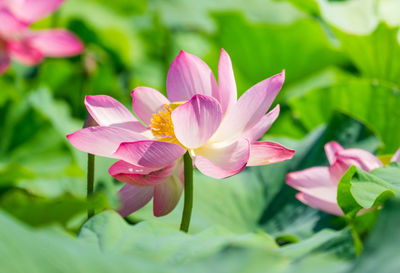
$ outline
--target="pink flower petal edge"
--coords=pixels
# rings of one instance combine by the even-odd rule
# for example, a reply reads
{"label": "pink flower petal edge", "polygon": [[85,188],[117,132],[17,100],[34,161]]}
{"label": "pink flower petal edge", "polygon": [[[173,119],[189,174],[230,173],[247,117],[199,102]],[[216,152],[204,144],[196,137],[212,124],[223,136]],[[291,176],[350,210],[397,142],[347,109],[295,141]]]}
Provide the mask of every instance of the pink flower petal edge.
{"label": "pink flower petal edge", "polygon": [[96,127],[91,127],[79,130],[71,134],[67,135],[69,142],[76,148],[87,153],[89,153],[101,156],[116,158],[113,154],[118,148],[122,142],[127,142],[141,140],[145,138],[143,135],[135,133],[129,130],[121,128],[116,127],[104,126],[98,126]]}
{"label": "pink flower petal edge", "polygon": [[230,109],[226,114],[220,127],[213,137],[213,141],[222,141],[230,138],[234,138],[242,134],[242,133],[256,125],[269,109],[273,101],[279,92],[283,84],[285,76],[285,71],[260,82],[252,87],[244,93],[234,105]]}
{"label": "pink flower petal edge", "polygon": [[330,164],[333,164],[335,161],[339,152],[343,150],[343,147],[338,143],[334,141],[330,141],[332,142],[326,143],[324,147],[326,155]]}
{"label": "pink flower petal edge", "polygon": [[391,160],[393,162],[400,162],[400,149],[398,149],[396,153],[394,155]]}
{"label": "pink flower petal edge", "polygon": [[265,115],[252,127],[244,132],[243,136],[247,138],[252,142],[253,142],[261,138],[269,129],[278,117],[279,115],[280,110],[280,106],[278,104],[276,107]]}
{"label": "pink flower petal edge", "polygon": [[337,203],[327,201],[301,192],[296,194],[296,198],[303,203],[309,206],[326,212],[337,216],[343,216],[343,213]]}
{"label": "pink flower petal edge", "polygon": [[218,65],[218,76],[219,92],[219,96],[223,114],[236,102],[237,98],[237,91],[236,84],[233,71],[231,60],[227,52],[223,49],[221,49],[220,57]]}
{"label": "pink flower petal edge", "polygon": [[111,166],[109,170],[109,174],[119,181],[129,184],[139,186],[147,186],[159,184],[165,182],[169,177],[172,173],[175,167],[174,164],[167,165],[167,166],[160,169],[156,168],[149,168],[139,167],[126,162],[122,160],[119,160]]}
{"label": "pink flower petal edge", "polygon": [[166,166],[172,163],[181,157],[185,153],[185,149],[178,145],[173,143],[167,142],[158,141],[150,140],[141,140],[141,141],[121,143],[117,150],[113,155],[114,156],[127,162],[139,167],[152,168],[161,168]]}
{"label": "pink flower petal edge", "polygon": [[189,101],[178,107],[172,112],[171,117],[173,123],[176,137],[184,146],[193,149],[201,146],[207,142],[218,128],[222,119],[222,112],[221,107],[217,100],[211,97],[202,95],[195,95]]}
{"label": "pink flower petal edge", "polygon": [[169,100],[163,95],[158,91],[152,88],[144,87],[137,87],[131,92],[132,100],[132,106],[133,110],[138,117],[145,123],[150,126],[152,117],[153,119],[153,114],[158,113],[164,106],[169,104]]}
{"label": "pink flower petal edge", "polygon": [[20,20],[11,12],[6,8],[2,7],[0,7],[0,35],[7,36],[8,36],[24,31],[29,25],[28,23]]}
{"label": "pink flower petal edge", "polygon": [[52,30],[36,31],[31,33],[25,37],[26,41],[34,48],[41,52],[44,56],[51,57],[68,57],[76,55],[83,51],[84,47],[81,41],[73,34],[66,30],[62,29],[50,29]]}
{"label": "pink flower petal edge", "polygon": [[285,147],[277,143],[265,141],[261,141],[259,142],[255,142],[251,143],[250,148],[250,156],[248,161],[247,166],[257,166],[275,163],[287,160],[292,158],[295,152],[294,150]]}
{"label": "pink flower petal edge", "polygon": [[109,96],[103,95],[97,95],[95,96],[86,96],[85,100],[85,104],[88,111],[93,118],[99,125],[106,126],[135,121],[138,121],[129,110],[119,102],[113,98]]}
{"label": "pink flower petal edge", "polygon": [[321,199],[331,202],[336,202],[336,194],[337,188],[333,181],[329,180],[329,171],[328,167],[312,167],[304,170],[288,173],[286,179],[286,183],[290,186],[296,189],[309,195],[312,195]]}
{"label": "pink flower petal edge", "polygon": [[369,172],[373,169],[378,168],[383,166],[382,162],[375,156],[367,151],[360,149],[352,148],[350,149],[345,149],[339,152],[337,158],[341,158],[345,163],[347,160],[351,162],[357,162],[355,163],[351,163],[361,168],[364,170]]}
{"label": "pink flower petal edge", "polygon": [[208,176],[218,179],[229,177],[238,173],[244,169],[248,161],[250,154],[250,145],[248,139],[243,138],[228,145],[220,146],[222,144],[210,144],[195,150],[196,155],[194,157],[194,164],[199,171]]}
{"label": "pink flower petal edge", "polygon": [[184,101],[188,100],[197,94],[217,97],[218,89],[217,83],[211,70],[206,63],[199,58],[182,50],[180,52],[171,65],[168,72],[167,79],[167,92],[169,100],[174,102],[177,101]]}
{"label": "pink flower petal edge", "polygon": [[44,58],[43,53],[39,50],[33,47],[24,41],[23,40],[21,41],[9,41],[7,44],[7,51],[10,56],[14,59],[23,64],[28,65],[35,65],[41,62]]}
{"label": "pink flower petal edge", "polygon": [[171,212],[176,206],[179,200],[183,190],[183,182],[175,175],[170,175],[166,182],[156,185],[154,188],[153,197],[154,195],[153,204],[153,214],[157,217],[163,216]]}
{"label": "pink flower petal edge", "polygon": [[143,207],[150,201],[153,196],[154,186],[135,186],[127,184],[127,185],[123,186],[118,193],[121,201],[120,209],[119,207],[118,212],[123,218]]}
{"label": "pink flower petal edge", "polygon": [[27,22],[31,23],[40,19],[50,14],[60,6],[64,0],[44,0],[46,1],[40,0],[12,0],[10,1],[5,1],[7,7],[20,19]]}

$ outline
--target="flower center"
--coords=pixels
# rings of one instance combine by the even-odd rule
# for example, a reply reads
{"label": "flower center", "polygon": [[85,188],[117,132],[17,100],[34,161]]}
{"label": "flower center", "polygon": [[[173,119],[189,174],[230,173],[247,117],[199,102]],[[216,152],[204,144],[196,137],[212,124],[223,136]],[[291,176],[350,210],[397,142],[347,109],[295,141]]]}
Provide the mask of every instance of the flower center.
{"label": "flower center", "polygon": [[153,135],[157,140],[170,142],[178,144],[182,146],[177,139],[174,132],[174,127],[172,122],[171,115],[172,111],[180,105],[187,101],[183,101],[181,102],[176,102],[169,104],[165,104],[161,110],[157,113],[153,114],[153,118],[151,119],[151,123],[150,127]]}

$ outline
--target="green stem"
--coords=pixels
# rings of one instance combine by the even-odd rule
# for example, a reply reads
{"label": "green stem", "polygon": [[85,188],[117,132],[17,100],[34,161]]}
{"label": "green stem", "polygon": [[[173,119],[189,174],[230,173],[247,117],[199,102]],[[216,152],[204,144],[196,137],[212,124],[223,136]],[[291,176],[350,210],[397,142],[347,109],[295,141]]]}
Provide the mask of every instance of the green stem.
{"label": "green stem", "polygon": [[[87,176],[87,199],[89,203],[91,197],[92,197],[94,190],[94,170],[95,156],[92,154],[88,154]],[[88,219],[90,219],[95,213],[93,209],[91,207],[90,209],[90,204],[88,204]]]}
{"label": "green stem", "polygon": [[184,156],[184,206],[181,223],[180,230],[185,232],[187,233],[189,229],[190,222],[192,209],[193,205],[193,165],[191,157],[189,153],[190,152],[186,152]]}

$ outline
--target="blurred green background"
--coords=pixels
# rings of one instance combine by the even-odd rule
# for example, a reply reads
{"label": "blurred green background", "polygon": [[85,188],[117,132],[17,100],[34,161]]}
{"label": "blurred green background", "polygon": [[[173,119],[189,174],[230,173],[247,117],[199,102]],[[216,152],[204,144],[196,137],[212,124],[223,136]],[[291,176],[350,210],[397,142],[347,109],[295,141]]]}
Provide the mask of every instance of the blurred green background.
{"label": "blurred green background", "polygon": [[[3,211],[3,235],[7,236],[6,230],[16,229],[15,238],[31,238],[33,246],[47,239],[54,250],[42,255],[28,249],[24,259],[46,263],[47,257],[62,253],[63,242],[72,251],[76,247],[65,233],[76,234],[85,220],[86,206],[94,206],[98,211],[119,206],[116,194],[121,183],[112,180],[107,171],[113,160],[96,157],[96,197],[89,204],[85,201],[86,155],[70,146],[65,136],[82,127],[87,112],[83,102],[85,95],[108,94],[130,107],[130,91],[137,86],[150,86],[165,93],[166,76],[171,62],[182,49],[203,59],[216,71],[220,49],[224,48],[230,54],[240,95],[256,83],[286,69],[286,82],[275,103],[281,104],[281,115],[264,138],[277,140],[298,152],[293,160],[271,166],[250,169],[222,182],[196,174],[195,207],[191,231],[196,234],[216,225],[224,226],[224,231],[217,229],[183,244],[199,244],[204,239],[221,242],[219,247],[230,255],[219,257],[229,265],[226,272],[255,272],[269,265],[272,272],[318,272],[329,265],[335,273],[352,268],[355,254],[352,238],[343,221],[305,206],[294,199],[295,191],[284,184],[287,172],[327,163],[322,146],[330,140],[337,140],[346,147],[360,147],[383,156],[393,154],[400,145],[400,47],[399,42],[400,0],[364,0],[342,1],[314,0],[246,0],[197,1],[191,0],[151,0],[145,1],[67,0],[56,13],[36,23],[32,28],[66,27],[80,37],[86,48],[81,55],[66,59],[47,59],[37,67],[26,67],[14,62],[9,71],[0,78],[0,207]],[[116,254],[111,242],[120,235],[103,235],[114,255],[109,264],[88,250],[84,253],[66,255],[65,263],[79,263],[73,272],[113,272],[110,263],[120,263],[122,268],[137,268],[148,272],[162,270],[139,260],[130,264]],[[171,242],[180,242],[179,234],[171,235],[168,230],[155,231],[154,221],[162,221],[165,225],[177,226],[180,218],[181,203],[170,216],[154,220],[149,206],[129,218],[130,224],[147,219],[137,232],[155,240],[161,240],[162,235],[172,236]],[[257,239],[239,239],[231,235],[255,232],[252,236],[260,236],[274,247],[273,238],[279,243],[292,245],[287,251],[269,250],[268,259],[253,250],[244,254],[228,247],[247,245]],[[164,272],[201,268],[202,260],[145,255],[143,260],[167,261],[180,267]],[[89,225],[97,234],[96,221],[102,221],[102,227],[117,226],[120,234],[128,227],[110,211]],[[31,230],[11,221],[7,215],[12,215],[30,226],[62,226],[64,231],[52,231],[45,235],[30,234]],[[16,272],[34,272],[28,269],[36,268],[40,272],[67,272],[64,263],[56,265],[50,263],[43,267],[15,267]],[[179,253],[189,252],[204,258],[208,266],[218,268],[216,253],[182,248]],[[249,266],[243,271],[235,264],[236,256],[242,257]],[[400,213],[398,203],[392,203],[385,215]],[[96,244],[91,234],[80,231],[81,240]],[[142,243],[131,238],[131,242],[150,252],[156,250]],[[9,244],[19,250],[19,241],[10,239]],[[296,248],[295,242],[306,243]],[[67,237],[57,238],[58,232]]]}

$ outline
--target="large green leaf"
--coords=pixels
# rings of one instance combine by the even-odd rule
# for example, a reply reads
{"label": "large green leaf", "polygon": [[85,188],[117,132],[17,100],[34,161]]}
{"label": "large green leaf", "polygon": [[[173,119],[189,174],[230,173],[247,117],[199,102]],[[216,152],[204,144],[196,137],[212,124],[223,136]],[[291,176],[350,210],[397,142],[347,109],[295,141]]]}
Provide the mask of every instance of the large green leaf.
{"label": "large green leaf", "polygon": [[[161,266],[150,263],[146,263],[137,257],[123,257],[112,254],[103,254],[97,249],[78,242],[70,236],[58,230],[35,230],[25,226],[17,222],[2,212],[0,212],[0,217],[2,224],[0,227],[0,234],[2,239],[0,243],[0,251],[1,271],[18,273],[29,272],[45,273],[58,272],[78,272],[86,273],[95,272],[115,272],[117,267],[119,271],[126,272],[134,271],[143,272],[173,272],[167,268],[162,269]],[[15,261],[16,257],[18,257],[18,262]]]}
{"label": "large green leaf", "polygon": [[[129,226],[114,212],[106,212],[96,216],[85,226],[78,241],[60,231],[47,229],[35,230],[25,227],[0,211],[0,234],[2,239],[0,243],[0,259],[2,272],[39,272],[43,273],[66,272],[82,272],[86,273],[97,272],[149,272],[203,272],[208,269],[217,272],[260,272],[267,268],[275,272],[283,272],[288,266],[288,259],[283,255],[277,252],[276,247],[269,237],[264,234],[235,235],[228,232],[223,228],[209,230],[194,236],[185,234],[165,225],[155,222],[144,223],[137,226]],[[18,256],[18,263],[14,261]]]}
{"label": "large green leaf", "polygon": [[269,76],[279,73],[282,69],[286,69],[286,84],[300,79],[324,68],[331,65],[344,63],[345,59],[342,54],[332,47],[319,23],[313,19],[302,19],[288,25],[260,24],[252,24],[239,15],[231,13],[222,13],[215,16],[219,27],[216,37],[218,44],[229,52],[231,57],[236,74],[239,74],[238,81],[239,93],[241,94],[252,85],[264,79]]}
{"label": "large green leaf", "polygon": [[357,35],[368,34],[374,30],[379,21],[377,10],[381,1],[369,0],[336,1],[326,0],[315,0],[318,2],[322,19],[326,21],[330,24],[348,33],[351,33]]}
{"label": "large green leaf", "polygon": [[[86,176],[84,170],[86,166],[85,154],[74,149],[67,141],[65,135],[81,127],[80,122],[70,116],[69,106],[62,101],[55,100],[48,89],[39,89],[33,91],[22,99],[19,104],[12,104],[6,111],[6,121],[3,128],[8,132],[4,136],[1,149],[4,154],[0,158],[0,170],[1,174],[0,183],[0,208],[8,211],[20,219],[32,225],[45,225],[55,223],[75,228],[79,227],[85,219],[85,211],[88,203],[82,198],[86,196]],[[116,199],[114,186],[111,178],[106,171],[113,161],[99,158],[97,162],[96,175],[96,192],[109,193],[110,200]],[[110,206],[104,199],[96,208],[102,208]],[[70,226],[70,220],[76,221]]]}
{"label": "large green leaf", "polygon": [[378,272],[387,273],[398,272],[400,269],[400,262],[398,258],[398,251],[400,243],[400,234],[398,228],[400,224],[400,218],[398,217],[400,212],[400,201],[398,200],[390,200],[386,203],[374,229],[366,241],[363,252],[358,260],[356,260],[353,267],[347,272],[356,273],[369,273]]}
{"label": "large green leaf", "polygon": [[386,85],[372,81],[363,79],[356,79],[326,88],[312,90],[308,92],[303,96],[290,99],[288,102],[294,113],[309,131],[321,124],[325,123],[331,118],[334,111],[335,110],[345,113],[359,120],[374,131],[384,144],[381,148],[381,153],[393,153],[400,145],[400,123],[396,121],[400,119],[400,92],[396,89],[390,87]]}
{"label": "large green leaf", "polygon": [[[291,0],[285,0],[291,3],[298,8],[312,15],[319,15],[320,11],[319,10],[318,2],[315,0],[305,0],[301,1]],[[278,1],[286,1],[284,0],[275,0]]]}
{"label": "large green leaf", "polygon": [[390,165],[372,170],[370,173],[364,171],[353,166],[349,168],[349,169],[341,179],[338,185],[338,203],[346,215],[353,217],[363,208],[365,209],[369,209],[383,204],[385,200],[393,196],[400,197],[400,163],[391,163]]}
{"label": "large green leaf", "polygon": [[[300,271],[299,267],[303,269],[306,272],[305,268],[312,272],[317,271],[319,266],[321,267],[327,263],[333,262],[337,265],[329,270],[333,272],[342,272],[350,266],[350,262],[355,258],[355,251],[350,230],[347,228],[340,231],[336,231],[328,229],[325,229],[316,233],[311,237],[296,243],[287,245],[281,247],[280,252],[294,259],[293,267]],[[311,259],[311,261],[315,261],[317,257],[322,259],[322,260],[313,265],[307,265]]]}
{"label": "large green leaf", "polygon": [[239,246],[258,247],[268,252],[272,252],[277,250],[277,246],[272,238],[266,234],[261,232],[253,234],[236,235],[226,228],[214,226],[194,235],[188,235],[179,231],[176,227],[165,224],[155,220],[142,222],[134,226],[128,225],[119,215],[114,212],[109,211],[99,215],[85,224],[82,229],[79,236],[80,239],[97,247],[104,252],[118,253],[131,256],[138,256],[145,257],[159,263],[175,264],[180,264],[195,261],[202,258],[216,254],[228,245],[233,246]]}
{"label": "large green leaf", "polygon": [[[232,255],[225,250],[227,245],[231,248],[244,247],[248,249],[255,248],[264,251],[263,262],[255,260],[252,267],[241,267],[247,272],[252,272],[252,268],[261,268],[260,264],[265,264],[270,271],[277,272],[285,268],[288,264],[284,257],[289,257],[297,260],[301,257],[310,259],[315,255],[324,254],[326,259],[336,259],[340,266],[331,272],[341,272],[348,267],[348,261],[354,254],[349,229],[340,232],[328,230],[322,231],[304,242],[278,249],[273,240],[266,233],[259,232],[252,234],[237,235],[223,227],[213,227],[193,235],[187,235],[180,232],[175,228],[153,220],[140,223],[132,227],[127,224],[115,213],[107,212],[99,215],[84,225],[78,238],[98,248],[103,252],[123,254],[136,257],[140,256],[150,259],[156,263],[162,263],[171,265],[190,264],[202,261],[207,257],[221,254],[226,257],[219,264],[224,264]],[[325,260],[317,266],[308,266],[309,272],[317,272]],[[295,272],[300,265],[292,266],[286,272]],[[208,263],[202,265],[207,268]],[[274,262],[270,261],[271,258],[276,260]],[[269,255],[268,259],[265,255]]]}
{"label": "large green leaf", "polygon": [[377,27],[371,34],[365,35],[356,35],[344,32],[340,30],[336,30],[335,33],[340,40],[344,51],[348,54],[349,57],[360,71],[363,76],[374,79],[378,79],[394,83],[398,87],[400,83],[400,46],[398,38],[399,27],[389,27],[388,25],[381,23]]}
{"label": "large green leaf", "polygon": [[3,194],[0,198],[0,208],[8,212],[22,221],[34,226],[42,226],[50,224],[58,223],[63,226],[66,226],[69,221],[74,217],[87,211],[87,204],[86,200],[70,196],[63,196],[56,199],[50,199],[42,197],[38,197],[21,190],[15,189]]}
{"label": "large green leaf", "polygon": [[365,77],[387,81],[399,85],[400,69],[400,46],[398,38],[399,28],[398,12],[400,11],[400,7],[396,1],[388,0],[379,1],[371,0],[336,1],[318,0],[321,11],[322,20],[331,26],[335,35],[338,39],[342,49],[361,73]]}
{"label": "large green leaf", "polygon": [[[180,232],[175,228],[153,220],[140,223],[134,226],[129,226],[115,213],[107,212],[99,215],[84,225],[78,238],[98,248],[103,252],[123,254],[135,257],[140,256],[150,259],[156,263],[162,263],[172,265],[184,264],[188,265],[195,262],[204,261],[205,257],[221,254],[228,260],[231,254],[224,249],[228,244],[230,248],[244,247],[249,248],[261,248],[268,257],[263,256],[261,261],[255,260],[254,265],[257,269],[260,264],[264,264],[273,272],[279,272],[288,265],[287,261],[276,253],[281,253],[285,257],[296,259],[295,265],[291,265],[287,272],[295,272],[298,267],[307,267],[298,263],[300,258],[312,259],[316,255],[326,255],[317,267],[308,265],[309,272],[318,272],[320,266],[324,264],[326,259],[333,259],[340,265],[331,272],[341,272],[348,267],[348,259],[355,256],[349,230],[340,231],[324,230],[309,239],[297,244],[291,245],[278,249],[272,239],[264,233],[260,232],[253,234],[236,235],[222,227],[212,227],[194,235],[187,235]],[[251,268],[241,267],[246,268],[245,272],[252,272]],[[275,262],[270,262],[271,258],[276,259]],[[219,265],[225,263],[220,261]]]}
{"label": "large green leaf", "polygon": [[183,28],[184,29],[192,29],[210,32],[214,31],[216,27],[211,15],[216,12],[221,12],[235,10],[240,10],[243,16],[253,21],[266,23],[281,24],[289,24],[297,19],[306,17],[306,15],[289,3],[279,2],[272,0],[265,0],[261,2],[257,1],[233,0],[224,0],[216,1],[208,0],[200,1],[176,0],[170,1],[154,0],[149,2],[150,9],[157,12],[160,16],[164,25],[170,28],[175,29]]}

